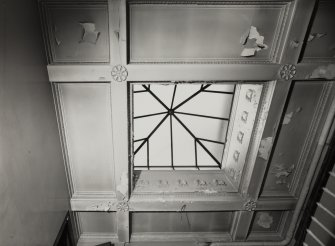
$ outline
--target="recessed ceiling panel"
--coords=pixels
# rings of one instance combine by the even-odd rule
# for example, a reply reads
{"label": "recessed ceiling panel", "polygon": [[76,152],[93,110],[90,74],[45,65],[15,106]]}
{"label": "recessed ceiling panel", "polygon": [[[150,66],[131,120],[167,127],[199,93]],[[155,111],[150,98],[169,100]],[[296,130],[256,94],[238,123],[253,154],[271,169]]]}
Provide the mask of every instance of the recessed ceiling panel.
{"label": "recessed ceiling panel", "polygon": [[335,59],[335,30],[334,25],[335,21],[334,17],[335,7],[335,1],[320,1],[310,32],[307,38],[306,47],[304,53],[303,61],[316,62],[333,62]]}
{"label": "recessed ceiling panel", "polygon": [[233,218],[232,212],[181,212],[177,213],[173,212],[167,213],[161,212],[153,213],[144,212],[140,213],[132,213],[132,229],[133,233],[164,232],[228,232]]}
{"label": "recessed ceiling panel", "polygon": [[130,63],[194,63],[256,62],[273,62],[280,45],[280,34],[284,31],[285,19],[289,4],[284,2],[245,2],[237,4],[217,1],[209,3],[204,1],[199,4],[194,4],[187,2],[172,3],[157,1],[134,1],[129,3],[129,15]]}
{"label": "recessed ceiling panel", "polygon": [[109,41],[108,18],[108,10],[107,1],[86,2],[46,1],[41,1],[42,10],[44,12],[42,24],[45,31],[45,38],[49,61],[51,63],[95,63],[93,62],[105,63],[109,62]]}

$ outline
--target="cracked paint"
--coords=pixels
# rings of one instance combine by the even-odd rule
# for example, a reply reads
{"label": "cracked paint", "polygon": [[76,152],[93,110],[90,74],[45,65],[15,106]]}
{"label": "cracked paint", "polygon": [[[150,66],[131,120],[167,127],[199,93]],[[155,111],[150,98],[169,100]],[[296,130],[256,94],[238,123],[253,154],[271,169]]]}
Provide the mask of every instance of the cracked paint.
{"label": "cracked paint", "polygon": [[312,73],[306,76],[306,79],[318,78],[333,79],[335,78],[335,64],[330,64],[327,66],[320,66],[315,69],[314,69]]}
{"label": "cracked paint", "polygon": [[240,42],[244,47],[244,48],[241,53],[240,56],[244,57],[248,57],[255,56],[257,52],[258,52],[264,49],[267,49],[268,47],[264,42],[264,36],[261,36],[256,27],[252,26],[251,26],[249,30],[241,36]]}
{"label": "cracked paint", "polygon": [[268,137],[263,139],[262,138],[259,149],[259,153],[258,156],[263,159],[266,160],[268,160],[270,153],[273,142],[273,138],[272,137]]}

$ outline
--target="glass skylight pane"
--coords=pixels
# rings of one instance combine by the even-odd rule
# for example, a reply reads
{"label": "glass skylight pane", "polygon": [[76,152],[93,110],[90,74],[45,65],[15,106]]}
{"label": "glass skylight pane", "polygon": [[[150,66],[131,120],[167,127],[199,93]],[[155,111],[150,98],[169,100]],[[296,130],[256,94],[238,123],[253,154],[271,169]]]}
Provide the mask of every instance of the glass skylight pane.
{"label": "glass skylight pane", "polygon": [[199,84],[178,84],[177,88],[178,88],[175,93],[175,95],[173,107],[177,107],[176,106],[184,101],[198,91],[201,87],[201,85]]}
{"label": "glass skylight pane", "polygon": [[173,96],[174,90],[174,86],[168,85],[152,85],[151,88],[152,92],[159,97],[159,98],[166,106],[170,108]]}
{"label": "glass skylight pane", "polygon": [[228,121],[224,121],[215,119],[200,117],[189,116],[189,115],[176,114],[176,116],[184,125],[190,129],[190,130],[196,137],[204,139],[208,139],[214,141],[222,142],[224,143],[226,138],[226,134],[228,126]]}
{"label": "glass skylight pane", "polygon": [[212,142],[200,140],[200,141],[213,155],[221,164],[224,149],[225,145],[224,144],[220,144]]}
{"label": "glass skylight pane", "polygon": [[173,136],[175,141],[173,142],[174,164],[176,166],[194,166],[195,162],[195,150],[194,146],[195,142],[194,138],[180,125],[176,119],[173,119],[172,123],[173,129]]}
{"label": "glass skylight pane", "polygon": [[134,157],[134,163],[136,163],[136,166],[147,166],[147,144],[145,143],[138,151]]}
{"label": "glass skylight pane", "polygon": [[[232,94],[226,94],[205,92],[200,93],[177,109],[177,112],[190,113],[194,114],[214,117],[225,118],[229,118],[232,99],[233,98]],[[208,103],[211,105],[213,106],[209,106]]]}
{"label": "glass skylight pane", "polygon": [[170,166],[171,164],[171,145],[170,124],[167,118],[161,125],[149,140],[149,163],[155,166]]}
{"label": "glass skylight pane", "polygon": [[147,92],[143,92],[139,93],[134,93],[134,101],[138,102],[142,102],[134,104],[134,115],[135,117],[140,116],[142,116],[150,114],[165,112],[166,110],[160,103]]}
{"label": "glass skylight pane", "polygon": [[142,118],[134,119],[134,140],[142,139],[143,138],[147,138],[157,125],[161,122],[164,117],[164,115],[155,115],[157,116],[153,116]]}
{"label": "glass skylight pane", "polygon": [[198,142],[197,144],[197,160],[198,166],[219,166],[218,162],[221,163],[217,159],[215,155],[207,149],[205,145],[200,145]]}

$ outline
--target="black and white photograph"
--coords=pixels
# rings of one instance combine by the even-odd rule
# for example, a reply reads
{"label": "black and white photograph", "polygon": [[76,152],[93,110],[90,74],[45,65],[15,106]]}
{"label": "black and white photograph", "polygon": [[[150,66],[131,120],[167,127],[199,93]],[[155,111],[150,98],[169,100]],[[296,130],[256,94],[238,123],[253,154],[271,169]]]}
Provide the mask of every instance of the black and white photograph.
{"label": "black and white photograph", "polygon": [[0,246],[335,246],[335,0],[0,0]]}

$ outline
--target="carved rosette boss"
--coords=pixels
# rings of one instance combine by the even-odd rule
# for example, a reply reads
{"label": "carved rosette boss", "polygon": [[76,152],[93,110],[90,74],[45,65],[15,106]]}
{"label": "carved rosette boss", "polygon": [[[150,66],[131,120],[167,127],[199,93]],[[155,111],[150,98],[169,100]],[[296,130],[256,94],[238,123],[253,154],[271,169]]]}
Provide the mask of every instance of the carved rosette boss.
{"label": "carved rosette boss", "polygon": [[117,65],[113,67],[112,70],[111,74],[113,79],[115,80],[113,81],[121,82],[125,81],[127,79],[128,73],[127,69],[123,66],[121,65]]}
{"label": "carved rosette boss", "polygon": [[127,201],[122,201],[118,203],[116,207],[118,211],[120,211],[124,212],[129,211],[129,206]]}
{"label": "carved rosette boss", "polygon": [[296,66],[292,64],[287,64],[283,66],[282,66],[279,72],[279,74],[280,78],[285,80],[289,80],[293,79],[296,74]]}
{"label": "carved rosette boss", "polygon": [[249,199],[244,205],[244,209],[247,211],[253,211],[255,210],[257,205],[256,202],[256,201]]}

